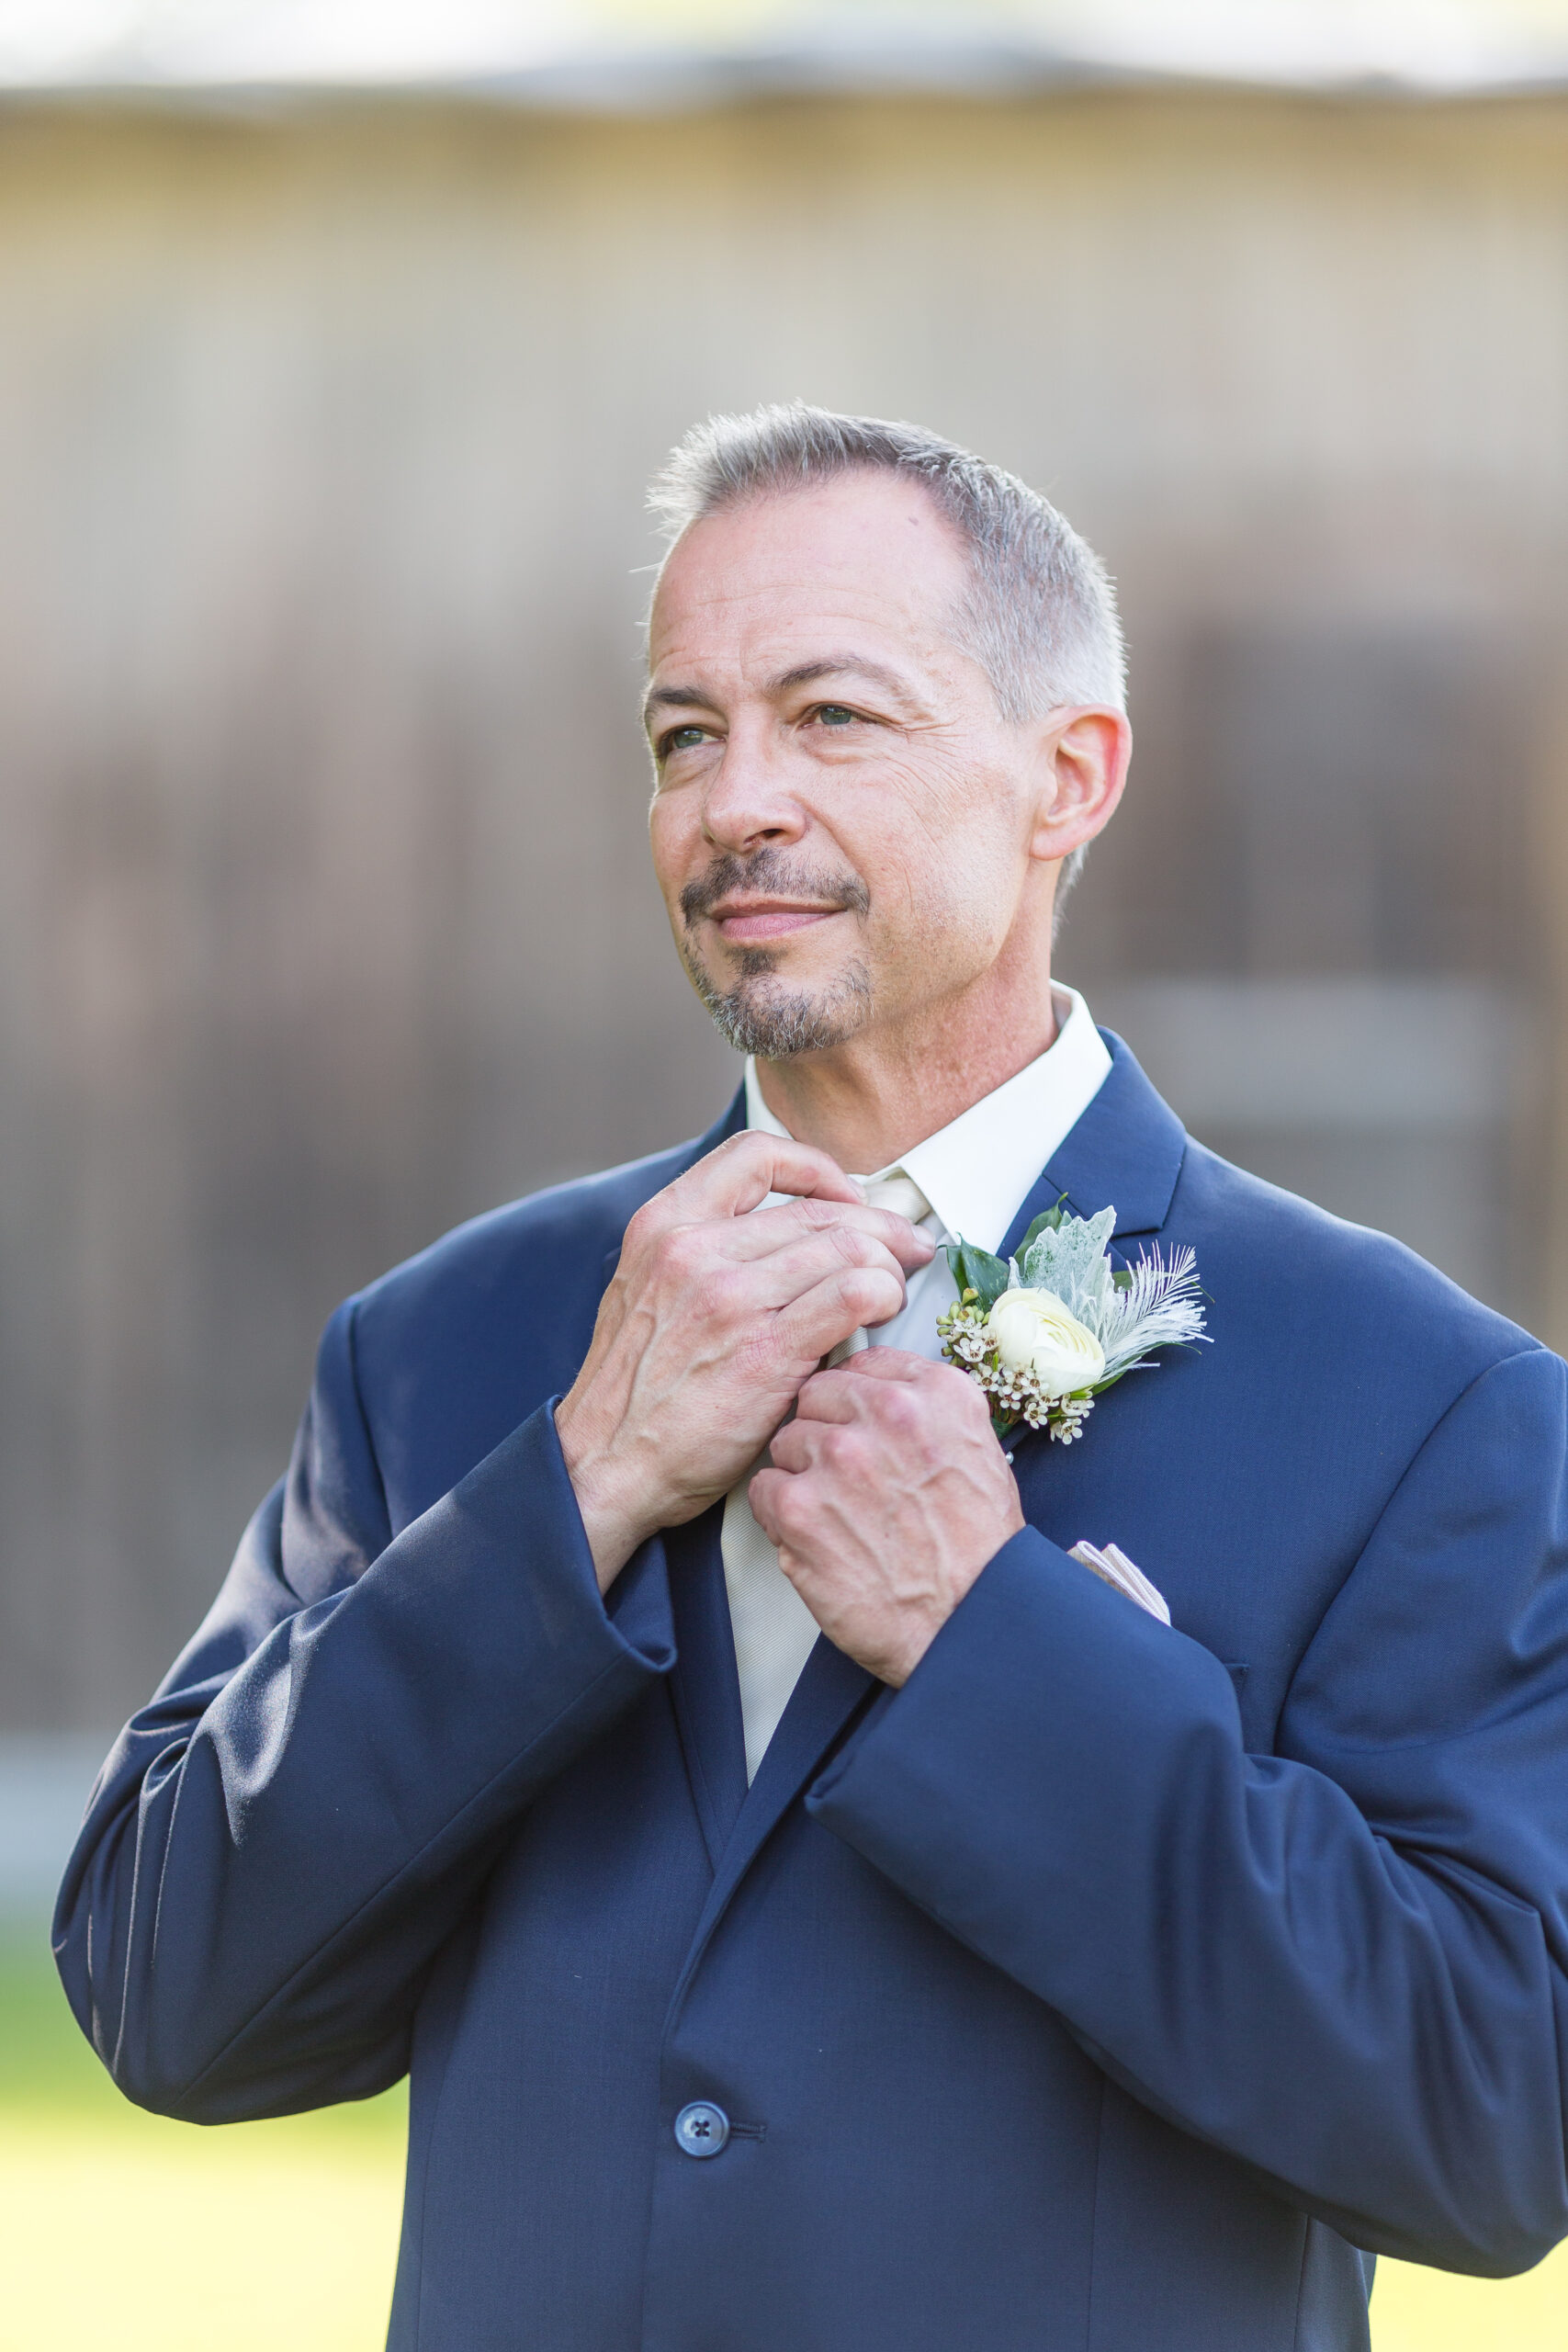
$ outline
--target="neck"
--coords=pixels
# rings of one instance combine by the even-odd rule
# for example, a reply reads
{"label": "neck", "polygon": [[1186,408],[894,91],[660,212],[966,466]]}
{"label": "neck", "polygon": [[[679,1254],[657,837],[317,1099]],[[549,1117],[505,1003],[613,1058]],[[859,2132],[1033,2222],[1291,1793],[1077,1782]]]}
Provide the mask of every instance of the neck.
{"label": "neck", "polygon": [[838,1047],[756,1065],[763,1101],[796,1140],[828,1151],[845,1171],[863,1175],[894,1164],[916,1145],[939,1131],[1048,1049],[1056,1035],[1048,966],[1023,987],[967,992],[960,1001],[924,1007],[919,1014],[886,1029],[875,1023]]}

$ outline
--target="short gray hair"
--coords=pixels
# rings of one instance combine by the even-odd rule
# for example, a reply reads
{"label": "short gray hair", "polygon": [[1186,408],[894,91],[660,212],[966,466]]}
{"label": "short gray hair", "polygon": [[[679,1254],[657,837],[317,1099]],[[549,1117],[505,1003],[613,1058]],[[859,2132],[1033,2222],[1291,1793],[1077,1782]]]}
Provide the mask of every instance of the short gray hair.
{"label": "short gray hair", "polygon": [[[694,427],[676,447],[650,486],[649,505],[671,545],[694,523],[753,496],[783,492],[858,471],[887,469],[917,478],[968,550],[973,583],[956,616],[957,639],[985,670],[1004,718],[1017,724],[1063,705],[1082,704],[1125,709],[1125,652],[1112,583],[1100,560],[1049,502],[1011,473],[915,424],[839,413],[799,401],[767,405],[742,415],[716,415]],[[1083,863],[1081,848],[1065,862],[1058,903]]]}

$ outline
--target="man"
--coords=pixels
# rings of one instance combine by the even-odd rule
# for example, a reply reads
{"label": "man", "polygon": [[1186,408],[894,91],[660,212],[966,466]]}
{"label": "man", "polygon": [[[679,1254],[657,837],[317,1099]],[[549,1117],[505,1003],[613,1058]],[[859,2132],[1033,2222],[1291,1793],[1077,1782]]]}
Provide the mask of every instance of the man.
{"label": "man", "polygon": [[[390,2340],[402,2352],[1346,2352],[1367,2344],[1368,2249],[1490,2273],[1529,2266],[1567,2230],[1562,2086],[1568,1996],[1568,1579],[1563,1576],[1563,1364],[1396,1247],[1251,1181],[1188,1139],[1128,1055],[1049,974],[1055,901],[1121,794],[1129,744],[1111,593],[1088,548],[1022,484],[923,432],[798,408],[710,423],[678,450],[660,493],[674,535],[649,625],[653,859],[687,970],[748,1065],[743,1092],[699,1142],[481,1218],[346,1305],[330,1323],[291,1471],[254,1520],[210,1617],[107,1764],[62,1896],[57,1949],[77,2015],[131,2098],[202,2122],[303,2109],[412,2078],[408,2201]],[[1190,1245],[1209,1299],[1209,1341],[1120,1384],[1069,1449],[1021,1429],[998,1444],[979,1387],[938,1355],[950,1237],[1007,1251],[1062,1196],[1076,1216],[1115,1206],[1118,1262]],[[1166,1595],[1168,1626],[1067,1556],[1078,1539],[1120,1545]]]}

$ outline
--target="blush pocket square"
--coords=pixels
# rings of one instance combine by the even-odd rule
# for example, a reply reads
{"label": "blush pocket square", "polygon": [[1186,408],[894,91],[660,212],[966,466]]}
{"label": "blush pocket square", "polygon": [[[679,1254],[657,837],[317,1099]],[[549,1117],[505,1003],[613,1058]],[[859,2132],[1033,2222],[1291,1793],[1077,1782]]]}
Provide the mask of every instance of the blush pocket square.
{"label": "blush pocket square", "polygon": [[1164,1623],[1170,1624],[1170,1612],[1164,1597],[1114,1543],[1099,1547],[1082,1539],[1069,1552],[1068,1556],[1079,1562],[1107,1583]]}

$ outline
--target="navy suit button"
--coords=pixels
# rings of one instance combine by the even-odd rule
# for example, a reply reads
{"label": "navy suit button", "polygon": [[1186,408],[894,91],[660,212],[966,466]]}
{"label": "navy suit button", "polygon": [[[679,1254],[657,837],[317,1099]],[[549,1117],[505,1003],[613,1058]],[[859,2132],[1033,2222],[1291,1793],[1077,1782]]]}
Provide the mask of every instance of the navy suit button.
{"label": "navy suit button", "polygon": [[674,2134],[678,2146],[689,2156],[701,2160],[716,2156],[727,2143],[730,2132],[729,2120],[724,2110],[711,2102],[697,2101],[689,2104],[681,2110],[675,2120]]}

